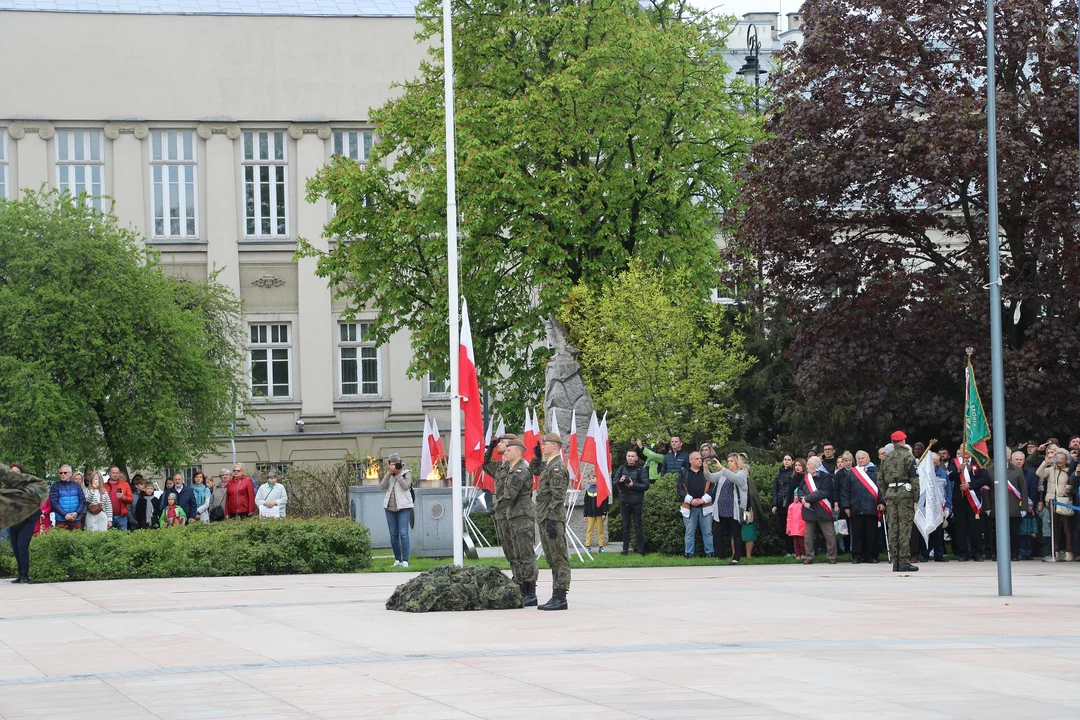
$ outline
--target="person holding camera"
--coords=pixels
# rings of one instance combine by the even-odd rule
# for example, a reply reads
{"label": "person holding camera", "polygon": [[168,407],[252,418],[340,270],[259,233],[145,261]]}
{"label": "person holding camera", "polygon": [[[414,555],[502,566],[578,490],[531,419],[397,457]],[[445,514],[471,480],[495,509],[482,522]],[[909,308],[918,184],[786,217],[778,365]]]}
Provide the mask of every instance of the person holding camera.
{"label": "person holding camera", "polygon": [[393,566],[408,568],[409,546],[409,530],[413,500],[411,491],[412,479],[410,470],[405,468],[400,454],[395,453],[390,455],[388,462],[388,471],[382,479],[379,486],[384,493],[384,509],[395,559]]}
{"label": "person holding camera", "polygon": [[645,555],[645,546],[642,516],[643,498],[650,485],[649,473],[642,463],[637,450],[633,447],[626,452],[624,465],[620,466],[615,473],[614,495],[619,498],[620,504],[623,540],[622,555],[628,555],[632,525],[636,535],[635,549],[638,554]]}

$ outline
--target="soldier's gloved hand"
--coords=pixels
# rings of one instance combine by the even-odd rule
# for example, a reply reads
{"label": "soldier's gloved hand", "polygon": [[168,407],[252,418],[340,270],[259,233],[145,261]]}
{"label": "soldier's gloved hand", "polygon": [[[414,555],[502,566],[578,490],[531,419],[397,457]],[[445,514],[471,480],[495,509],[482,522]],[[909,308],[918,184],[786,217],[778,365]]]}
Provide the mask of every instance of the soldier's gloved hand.
{"label": "soldier's gloved hand", "polygon": [[553,540],[557,538],[557,525],[555,520],[549,519],[546,523],[546,532],[549,539]]}
{"label": "soldier's gloved hand", "polygon": [[540,442],[538,441],[535,445],[533,449],[535,457],[542,457],[542,447]]}
{"label": "soldier's gloved hand", "polygon": [[501,440],[502,439],[498,437],[494,437],[488,444],[487,449],[488,454],[493,453],[496,448]]}

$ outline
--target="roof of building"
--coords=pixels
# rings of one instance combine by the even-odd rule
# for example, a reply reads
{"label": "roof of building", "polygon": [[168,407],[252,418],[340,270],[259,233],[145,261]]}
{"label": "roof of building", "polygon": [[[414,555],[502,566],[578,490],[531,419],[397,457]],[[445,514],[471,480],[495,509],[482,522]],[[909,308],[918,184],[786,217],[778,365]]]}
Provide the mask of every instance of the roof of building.
{"label": "roof of building", "polygon": [[51,12],[162,15],[243,15],[349,17],[414,17],[416,0],[0,0],[0,11]]}

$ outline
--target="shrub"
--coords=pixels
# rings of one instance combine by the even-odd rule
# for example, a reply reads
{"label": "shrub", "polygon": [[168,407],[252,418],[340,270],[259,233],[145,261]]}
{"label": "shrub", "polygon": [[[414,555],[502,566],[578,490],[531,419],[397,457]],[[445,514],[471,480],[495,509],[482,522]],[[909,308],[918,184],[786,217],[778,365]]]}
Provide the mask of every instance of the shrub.
{"label": "shrub", "polygon": [[[656,552],[673,555],[681,555],[684,550],[684,524],[680,512],[681,500],[676,493],[676,475],[667,475],[652,484],[645,497],[642,513],[642,521],[647,552]],[[758,520],[758,538],[753,549],[755,555],[784,555],[784,539],[777,533],[777,524],[771,513],[771,486],[779,464],[754,464],[751,468],[750,481],[757,484],[764,516]],[[619,503],[616,499],[609,511],[608,532],[610,541],[622,543],[622,528]],[[697,554],[704,554],[699,532],[696,539]]]}
{"label": "shrub", "polygon": [[296,518],[340,517],[350,518],[350,486],[360,484],[354,463],[342,462],[334,465],[324,466],[311,466],[301,465],[291,466],[281,481],[288,494],[288,516]]}
{"label": "shrub", "polygon": [[[252,518],[204,525],[200,523],[179,527],[129,532],[73,532],[53,530],[34,539],[31,544],[31,577],[38,582],[147,578],[227,576],[358,572],[371,564],[370,534],[367,528],[350,520],[340,519],[301,520],[297,519],[277,520]],[[6,566],[0,558],[0,570]]]}

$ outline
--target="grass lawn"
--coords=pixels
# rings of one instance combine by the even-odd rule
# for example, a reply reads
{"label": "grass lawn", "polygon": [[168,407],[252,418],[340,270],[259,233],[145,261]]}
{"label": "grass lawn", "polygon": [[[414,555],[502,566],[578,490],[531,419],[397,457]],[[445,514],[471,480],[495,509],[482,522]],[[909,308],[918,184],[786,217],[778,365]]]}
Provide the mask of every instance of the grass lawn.
{"label": "grass lawn", "polygon": [[[696,557],[688,560],[676,555],[649,554],[644,556],[633,554],[624,556],[617,552],[608,552],[601,554],[594,553],[592,562],[587,557],[583,563],[574,554],[570,557],[571,569],[588,568],[672,567],[686,566],[727,565],[729,560],[718,561],[714,558]],[[437,566],[452,563],[452,558],[414,558],[409,560],[409,569],[392,567],[394,560],[392,555],[377,555],[372,558],[372,566],[367,572],[422,572]],[[794,557],[756,557],[740,559],[740,565],[798,564]],[[509,563],[503,558],[482,558],[475,560],[466,559],[466,565],[490,565],[509,570]],[[838,562],[850,562],[850,555],[838,556]],[[548,569],[545,559],[541,557],[538,564],[541,569]],[[814,563],[826,563],[825,557],[821,556]],[[384,552],[376,549],[376,553]]]}

